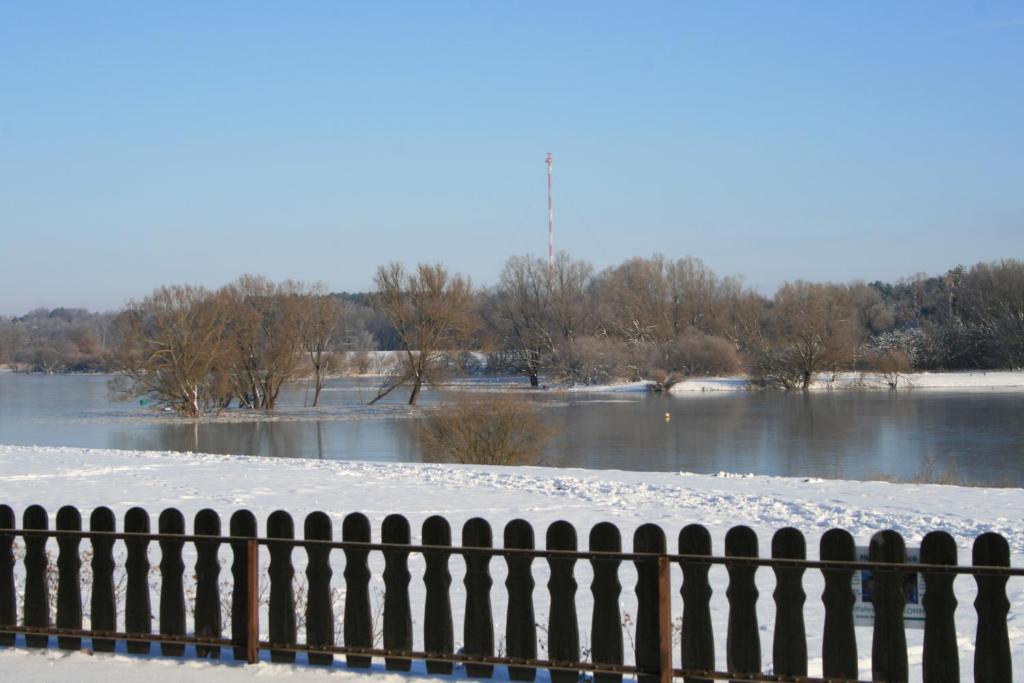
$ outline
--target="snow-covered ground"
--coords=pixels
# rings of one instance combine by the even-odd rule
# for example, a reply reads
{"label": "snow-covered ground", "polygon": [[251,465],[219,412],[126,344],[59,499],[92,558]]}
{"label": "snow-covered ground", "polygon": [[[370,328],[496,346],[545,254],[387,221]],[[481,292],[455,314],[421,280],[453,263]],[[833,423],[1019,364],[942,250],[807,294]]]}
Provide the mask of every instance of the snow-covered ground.
{"label": "snow-covered ground", "polygon": [[[540,540],[547,525],[561,519],[572,521],[583,544],[593,523],[611,521],[620,527],[627,550],[635,527],[648,521],[665,529],[672,551],[678,531],[687,523],[702,522],[711,532],[716,554],[722,554],[725,533],[732,525],[748,524],[760,535],[762,555],[769,551],[771,532],[788,525],[804,532],[813,558],[822,533],[833,526],[847,529],[864,545],[875,531],[890,528],[902,533],[912,548],[928,530],[943,529],[956,538],[962,563],[969,562],[972,538],[993,530],[1008,538],[1014,566],[1024,562],[1024,489],[990,489],[753,476],[573,470],[291,460],[192,454],[0,446],[0,499],[20,513],[31,503],[43,504],[53,517],[59,505],[72,504],[86,511],[97,505],[109,505],[121,519],[128,508],[139,504],[155,515],[165,506],[179,507],[189,520],[200,508],[213,507],[225,519],[242,506],[256,512],[261,528],[269,512],[282,507],[293,514],[300,529],[302,516],[316,509],[330,513],[338,537],[343,516],[357,510],[370,516],[376,538],[384,516],[398,511],[410,518],[415,542],[423,520],[431,514],[442,513],[452,522],[454,537],[465,520],[478,515],[490,521],[499,540],[504,523],[519,516],[533,523]],[[0,670],[6,680],[228,680],[271,675],[305,675],[370,680],[339,665],[329,672],[267,664],[250,667],[183,661],[142,661],[135,657],[32,652],[20,649],[0,651]],[[959,605],[957,619],[963,679],[972,677],[975,587],[971,577],[958,577],[955,584]],[[820,575],[810,571],[805,575],[807,632],[812,674],[819,672],[822,624]],[[757,571],[764,669],[771,670],[774,579],[770,570]],[[725,668],[726,575],[717,567],[712,570],[712,608],[719,668]],[[1009,633],[1018,670],[1024,667],[1024,624],[1018,615],[1024,604],[1024,580],[1011,579]],[[588,563],[577,563],[581,645],[589,645],[590,576]],[[496,641],[501,641],[505,608],[503,561],[492,561]],[[452,558],[452,601],[456,618],[456,640],[461,640],[462,561]],[[545,622],[547,564],[534,563],[538,622]],[[862,677],[870,672],[871,629],[857,628]],[[411,587],[414,613],[423,606],[422,566],[414,555]],[[622,612],[636,616],[632,575],[623,570]],[[922,631],[909,630],[911,668],[919,679]],[[340,553],[334,553],[335,587],[343,587]],[[382,561],[376,556],[371,563],[378,591]],[[416,647],[422,647],[422,622],[415,621]],[[296,568],[301,571],[305,554],[295,551]],[[160,550],[153,543],[150,558],[156,564]],[[674,606],[676,618],[682,612],[677,596]],[[678,569],[672,584],[679,589]]]}
{"label": "snow-covered ground", "polygon": [[[853,389],[890,389],[890,381],[899,389],[986,390],[1024,389],[1024,371],[978,371],[974,372],[900,373],[891,377],[869,372],[819,373],[810,386],[810,390]],[[750,389],[749,381],[743,377],[693,377],[671,387],[672,393],[721,391],[742,391]]]}
{"label": "snow-covered ground", "polygon": [[[820,373],[816,375],[809,388],[816,391],[827,390],[890,390],[890,378],[898,389],[975,390],[1024,390],[1024,371],[975,371],[971,372],[924,372],[900,373],[891,378],[881,374],[866,372]],[[724,377],[689,377],[671,386],[670,393],[686,393],[748,391],[756,388],[745,375]],[[638,392],[649,391],[655,386],[655,382],[646,380],[596,385],[559,386],[553,384],[552,389],[576,392]]]}

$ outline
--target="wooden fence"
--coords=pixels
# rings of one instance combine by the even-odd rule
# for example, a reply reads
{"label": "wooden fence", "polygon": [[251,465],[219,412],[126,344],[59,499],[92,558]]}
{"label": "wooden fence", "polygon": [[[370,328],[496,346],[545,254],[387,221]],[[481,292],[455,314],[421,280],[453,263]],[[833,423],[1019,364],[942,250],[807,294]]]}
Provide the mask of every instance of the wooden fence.
{"label": "wooden fence", "polygon": [[[154,642],[163,656],[184,656],[190,644],[198,657],[217,659],[226,647],[238,661],[257,662],[263,649],[273,662],[293,662],[303,652],[311,665],[332,665],[335,655],[344,655],[348,667],[365,668],[378,656],[389,670],[409,671],[412,660],[422,660],[430,673],[449,673],[460,663],[470,677],[491,678],[495,664],[507,666],[511,680],[533,681],[538,668],[549,668],[553,683],[572,683],[588,671],[597,683],[620,683],[624,675],[636,675],[641,683],[727,679],[749,681],[854,681],[859,674],[851,582],[855,571],[871,569],[875,575],[872,680],[901,681],[909,677],[901,581],[904,572],[921,572],[926,586],[923,673],[925,681],[956,681],[960,672],[952,579],[958,574],[971,574],[977,582],[975,680],[1011,681],[1006,582],[1024,570],[1010,567],[1008,542],[995,532],[975,538],[971,566],[958,566],[955,540],[945,532],[929,532],[921,542],[921,564],[906,564],[904,540],[895,531],[880,531],[870,541],[870,562],[855,562],[854,538],[841,528],[822,535],[818,560],[807,560],[804,535],[788,527],[771,536],[771,558],[760,558],[756,533],[742,525],[727,531],[724,556],[712,556],[709,531],[691,523],[678,533],[678,553],[669,554],[664,530],[650,523],[635,529],[631,552],[623,552],[620,531],[605,521],[590,529],[587,550],[579,550],[576,529],[562,520],[547,527],[544,550],[537,549],[533,527],[516,519],[504,527],[503,547],[494,547],[490,523],[477,517],[462,525],[460,546],[452,545],[451,524],[440,515],[427,518],[421,528],[421,545],[412,544],[409,521],[396,513],[383,520],[380,542],[372,542],[370,520],[359,512],[344,517],[340,541],[334,540],[330,516],[316,511],[305,517],[302,539],[295,537],[293,518],[281,510],[268,516],[265,537],[258,536],[256,516],[243,509],[232,514],[226,536],[217,512],[205,508],[196,514],[190,536],[180,510],[162,510],[153,534],[149,512],[137,507],[128,510],[120,533],[112,510],[102,506],[90,512],[88,532],[76,507],[60,507],[52,530],[46,510],[36,504],[24,510],[21,530],[10,507],[0,504],[0,645],[13,646],[19,633],[29,648],[45,648],[54,635],[60,648],[78,650],[87,637],[94,651],[110,653],[121,640],[129,653],[150,654]],[[824,581],[823,678],[808,678],[803,579],[806,570],[821,571]],[[769,567],[776,577],[772,674],[762,673],[755,572]],[[723,564],[728,573],[727,671],[716,671],[709,568]],[[620,571],[624,562],[634,564],[636,576],[635,665],[624,664]],[[591,563],[593,604],[589,661],[581,661],[575,565],[582,560]],[[506,653],[496,656],[490,561],[501,556],[507,565]],[[537,558],[548,561],[550,605],[547,627],[547,659],[537,658],[538,625],[535,621],[533,563]],[[455,652],[449,566],[453,554],[466,562],[463,649]],[[368,556],[374,551],[384,554],[383,648],[374,645]],[[423,651],[414,651],[409,559],[413,552],[424,558]],[[672,668],[670,566],[675,562],[682,571],[681,669]],[[335,641],[330,554],[339,549],[344,555],[343,646]],[[222,633],[219,551],[226,543],[232,551],[231,634]],[[298,547],[306,552],[305,642],[298,643],[293,552]],[[269,553],[269,640],[259,640],[259,546]],[[191,632],[186,617],[184,544],[194,544],[196,581]],[[83,628],[81,541],[91,543],[90,629]],[[123,630],[118,630],[114,544],[125,544]],[[149,543],[160,545],[157,629],[152,622]],[[24,540],[24,583],[19,624],[14,548],[18,537]],[[52,537],[58,545],[55,582],[46,543]],[[56,625],[50,623],[50,589],[56,583]]]}

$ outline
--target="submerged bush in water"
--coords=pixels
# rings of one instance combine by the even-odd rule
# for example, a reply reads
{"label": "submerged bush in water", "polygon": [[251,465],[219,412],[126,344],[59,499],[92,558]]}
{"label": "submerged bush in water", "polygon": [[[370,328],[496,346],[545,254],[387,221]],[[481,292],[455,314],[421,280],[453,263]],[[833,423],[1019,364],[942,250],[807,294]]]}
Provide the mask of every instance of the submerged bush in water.
{"label": "submerged bush in water", "polygon": [[513,394],[489,393],[461,395],[451,402],[429,410],[419,431],[421,444],[428,459],[438,462],[509,465],[537,464],[542,448],[555,431],[542,422],[535,404],[523,397]]}

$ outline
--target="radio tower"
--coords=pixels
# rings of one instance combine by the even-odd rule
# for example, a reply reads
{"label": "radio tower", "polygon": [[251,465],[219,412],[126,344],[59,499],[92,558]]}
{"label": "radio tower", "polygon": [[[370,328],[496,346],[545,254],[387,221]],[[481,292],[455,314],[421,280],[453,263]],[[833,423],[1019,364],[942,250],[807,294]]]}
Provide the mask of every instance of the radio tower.
{"label": "radio tower", "polygon": [[553,156],[550,152],[546,154],[547,177],[547,189],[548,193],[547,198],[548,236],[548,261],[549,269],[553,267],[553,212],[552,189],[552,178]]}

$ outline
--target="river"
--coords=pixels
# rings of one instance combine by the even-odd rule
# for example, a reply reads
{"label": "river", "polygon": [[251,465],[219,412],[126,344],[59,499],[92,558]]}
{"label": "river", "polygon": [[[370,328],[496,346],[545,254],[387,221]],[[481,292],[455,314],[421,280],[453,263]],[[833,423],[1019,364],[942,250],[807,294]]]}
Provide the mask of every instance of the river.
{"label": "river", "polygon": [[[941,479],[971,484],[1024,485],[1024,391],[951,391],[918,389],[895,392],[846,390],[805,394],[764,391],[681,394],[531,392],[530,396],[542,405],[544,419],[559,429],[544,451],[542,464],[552,466],[715,473],[720,472],[849,479]],[[364,406],[374,393],[373,379],[339,379],[327,384],[321,413],[303,407],[309,400],[309,388],[300,383],[282,392],[280,417],[262,419],[183,421],[134,402],[117,402],[108,398],[107,377],[95,375],[48,376],[0,373],[0,444],[185,451],[283,457],[415,462],[421,460],[415,432],[419,423],[402,404],[404,398],[398,394],[377,409]],[[501,384],[483,381],[470,383],[476,391]],[[437,402],[437,392],[426,391],[423,403]]]}

